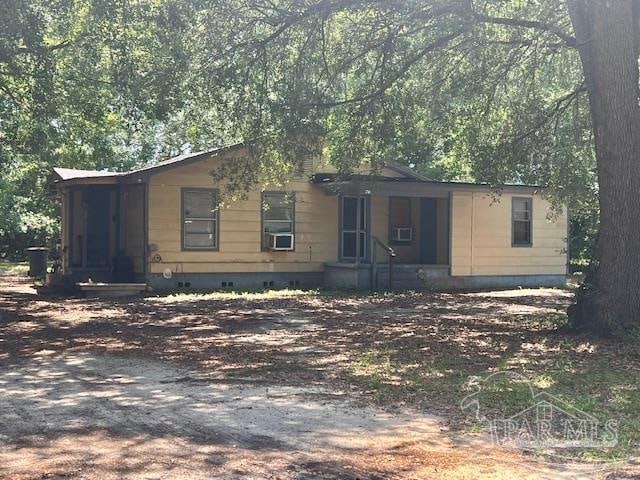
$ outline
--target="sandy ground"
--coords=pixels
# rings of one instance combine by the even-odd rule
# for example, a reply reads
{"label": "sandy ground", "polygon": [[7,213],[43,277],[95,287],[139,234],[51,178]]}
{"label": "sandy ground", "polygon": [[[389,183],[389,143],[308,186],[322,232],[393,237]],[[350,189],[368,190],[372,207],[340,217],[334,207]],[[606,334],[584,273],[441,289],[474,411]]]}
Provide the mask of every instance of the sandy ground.
{"label": "sandy ground", "polygon": [[[409,409],[394,412],[354,405],[348,393],[327,381],[289,385],[268,376],[228,377],[202,363],[194,368],[147,353],[143,355],[124,351],[107,351],[98,344],[82,348],[41,343],[35,348],[11,347],[3,337],[0,347],[8,356],[0,365],[0,478],[173,478],[380,479],[384,478],[421,479],[603,478],[603,473],[573,465],[551,466],[519,453],[495,449],[483,435],[453,436],[442,419]],[[5,281],[0,287],[5,295],[23,295],[22,301],[45,302],[22,281]],[[286,337],[275,338],[268,332],[260,331],[242,339],[242,343],[281,342],[279,349],[288,349]],[[39,318],[23,318],[25,332],[47,316],[47,309],[39,309]],[[0,312],[14,323],[17,311],[4,305]],[[61,300],[51,307],[51,316],[66,308]],[[310,328],[308,324],[291,317],[285,323],[299,324],[296,328]],[[81,301],[90,320],[91,301]],[[58,328],[71,330],[69,319]],[[173,318],[165,312],[165,323]]]}

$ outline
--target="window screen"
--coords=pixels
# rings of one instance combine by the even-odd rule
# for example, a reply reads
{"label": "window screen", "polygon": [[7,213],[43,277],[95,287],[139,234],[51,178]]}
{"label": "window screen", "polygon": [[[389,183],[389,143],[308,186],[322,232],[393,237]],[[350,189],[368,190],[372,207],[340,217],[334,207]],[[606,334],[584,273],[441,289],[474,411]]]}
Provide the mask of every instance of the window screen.
{"label": "window screen", "polygon": [[183,190],[182,202],[183,216],[183,249],[218,249],[218,195],[216,190],[210,190],[200,189],[198,190]]}
{"label": "window screen", "polygon": [[514,197],[512,200],[512,246],[532,246],[532,203],[531,198],[522,198]]}

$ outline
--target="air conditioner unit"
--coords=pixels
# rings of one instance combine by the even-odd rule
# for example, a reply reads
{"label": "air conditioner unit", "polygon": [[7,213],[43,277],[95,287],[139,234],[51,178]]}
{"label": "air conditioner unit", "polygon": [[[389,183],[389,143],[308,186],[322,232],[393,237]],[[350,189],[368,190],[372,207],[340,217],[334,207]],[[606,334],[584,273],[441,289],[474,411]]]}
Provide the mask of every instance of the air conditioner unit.
{"label": "air conditioner unit", "polygon": [[392,229],[392,240],[399,242],[408,242],[412,241],[413,228],[409,227],[397,227]]}
{"label": "air conditioner unit", "polygon": [[266,236],[267,242],[267,246],[270,250],[277,251],[290,251],[294,249],[294,235],[290,233],[267,233]]}

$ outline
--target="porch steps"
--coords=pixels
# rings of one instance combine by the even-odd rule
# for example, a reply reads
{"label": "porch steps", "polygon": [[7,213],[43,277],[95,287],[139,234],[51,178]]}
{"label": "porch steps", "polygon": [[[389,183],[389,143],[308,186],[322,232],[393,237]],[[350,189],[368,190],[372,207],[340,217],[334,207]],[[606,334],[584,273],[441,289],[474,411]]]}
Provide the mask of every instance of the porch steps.
{"label": "porch steps", "polygon": [[[435,285],[441,287],[446,284],[449,277],[449,265],[430,265],[408,264],[397,264],[393,266],[393,286],[394,290],[427,290],[431,288]],[[389,289],[389,268],[388,264],[382,264],[377,266],[377,289]]]}
{"label": "porch steps", "polygon": [[103,297],[108,298],[132,296],[139,295],[147,289],[147,284],[143,283],[98,283],[80,282],[75,284],[77,288],[88,297]]}

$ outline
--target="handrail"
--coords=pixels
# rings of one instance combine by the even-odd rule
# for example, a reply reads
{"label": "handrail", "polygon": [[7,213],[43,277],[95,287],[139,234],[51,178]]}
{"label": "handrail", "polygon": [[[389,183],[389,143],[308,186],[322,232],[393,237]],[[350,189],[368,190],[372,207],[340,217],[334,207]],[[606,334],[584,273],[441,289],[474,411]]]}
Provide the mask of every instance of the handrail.
{"label": "handrail", "polygon": [[371,237],[373,243],[372,254],[371,273],[371,277],[370,282],[372,289],[377,289],[377,266],[376,245],[381,247],[389,256],[389,289],[393,291],[393,261],[396,256],[395,250],[391,247],[387,245],[375,236]]}
{"label": "handrail", "polygon": [[397,255],[396,254],[395,250],[391,247],[387,245],[376,237],[374,235],[372,238],[374,242],[387,251],[387,252],[391,257],[395,257]]}

